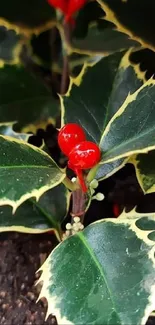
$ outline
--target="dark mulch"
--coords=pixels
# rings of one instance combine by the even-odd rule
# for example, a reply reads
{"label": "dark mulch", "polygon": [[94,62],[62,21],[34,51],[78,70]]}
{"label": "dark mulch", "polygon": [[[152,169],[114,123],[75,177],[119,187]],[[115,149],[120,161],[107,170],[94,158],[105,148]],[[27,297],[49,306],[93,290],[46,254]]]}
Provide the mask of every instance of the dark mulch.
{"label": "dark mulch", "polygon": [[34,285],[39,275],[35,273],[56,244],[55,238],[51,235],[47,234],[41,235],[32,235],[12,233],[4,234],[0,235],[0,324],[3,325],[57,325],[54,317],[50,316],[45,323],[45,318],[47,306],[46,301],[41,301],[36,304],[36,300],[38,296],[38,290]]}

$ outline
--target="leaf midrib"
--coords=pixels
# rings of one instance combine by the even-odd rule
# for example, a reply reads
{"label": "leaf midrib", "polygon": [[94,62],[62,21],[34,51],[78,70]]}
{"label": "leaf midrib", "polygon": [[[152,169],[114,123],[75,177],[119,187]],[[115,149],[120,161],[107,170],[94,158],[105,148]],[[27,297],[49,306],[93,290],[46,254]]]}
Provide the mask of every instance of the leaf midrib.
{"label": "leaf midrib", "polygon": [[119,318],[120,322],[121,325],[121,320],[117,311],[113,300],[111,291],[106,280],[103,270],[94,253],[94,252],[88,244],[82,232],[78,232],[80,233],[77,233],[77,235],[81,240],[91,256],[95,264],[106,284],[111,300],[115,311]]}

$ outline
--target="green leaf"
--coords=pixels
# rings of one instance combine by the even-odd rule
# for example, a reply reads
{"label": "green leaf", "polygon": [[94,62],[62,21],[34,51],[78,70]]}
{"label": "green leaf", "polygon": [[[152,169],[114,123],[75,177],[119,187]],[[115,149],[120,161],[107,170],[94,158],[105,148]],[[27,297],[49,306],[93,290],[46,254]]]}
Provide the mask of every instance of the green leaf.
{"label": "green leaf", "polygon": [[[129,92],[132,93],[142,85],[144,78],[144,73],[140,73],[137,65],[131,65],[129,60],[130,50],[123,57],[123,53],[117,53],[102,59],[92,66],[87,64],[77,78],[71,80],[69,91],[65,96],[61,97],[62,125],[71,122],[80,123],[86,132],[88,139],[99,144],[103,133],[109,121],[123,103]],[[116,165],[117,163],[117,168],[122,165],[122,161],[103,167],[103,172],[99,172],[100,178],[104,177],[107,169],[110,169],[110,173],[115,170]]]}
{"label": "green leaf", "polygon": [[5,65],[0,71],[0,123],[4,122],[13,121],[17,121],[16,130],[20,130],[26,126],[30,123],[32,124],[36,123],[38,124],[43,121],[53,122],[53,118],[58,115],[59,109],[59,103],[52,95],[39,78],[32,75],[22,66],[15,66]]}
{"label": "green leaf", "polygon": [[104,132],[100,142],[100,147],[102,151],[102,158],[101,162],[109,162],[120,158],[129,156],[135,153],[146,153],[151,150],[155,149],[155,123],[154,125],[155,113],[154,105],[155,97],[155,81],[152,79],[150,79],[134,93],[128,96],[122,106],[113,117],[107,126]]}
{"label": "green leaf", "polygon": [[135,168],[138,181],[144,193],[151,193],[155,192],[155,151],[151,151],[146,154],[141,154],[135,155],[130,158],[128,162],[133,164]]}
{"label": "green leaf", "polygon": [[122,58],[123,54],[121,53],[114,54],[100,60],[92,66],[88,64],[84,65],[83,70],[77,78],[71,80],[69,90],[66,95],[61,97],[62,121],[62,125],[63,125],[69,122],[74,122],[80,124],[85,130],[89,139],[98,143],[99,143],[104,130],[112,116],[114,115],[123,103],[129,92],[133,92],[142,84],[142,80],[140,74],[138,79],[136,75],[135,67],[129,63],[128,58],[130,51]]}
{"label": "green leaf", "polygon": [[26,142],[9,137],[0,136],[0,176],[1,180],[0,195],[0,205],[11,205],[13,208],[14,213],[16,209],[21,203],[34,196],[38,201],[42,194],[51,188],[56,186],[62,182],[65,177],[65,171],[59,169],[59,168],[56,164],[44,151],[26,143]]}
{"label": "green leaf", "polygon": [[115,30],[113,24],[107,23],[109,22],[102,21],[99,28],[95,23],[91,25],[90,26],[88,30],[87,36],[83,38],[74,36],[73,35],[72,44],[68,44],[69,49],[70,53],[72,51],[80,53],[92,55],[95,54],[111,53],[130,48],[139,46],[139,43],[130,39],[126,34],[119,32]]}
{"label": "green leaf", "polygon": [[127,35],[122,33],[115,30],[115,25],[104,20],[103,19],[103,12],[97,2],[93,1],[88,1],[86,5],[79,12],[77,16],[75,26],[71,40],[66,39],[62,29],[62,35],[63,41],[67,42],[67,46],[69,53],[74,52],[91,55],[98,53],[100,54],[107,53],[105,54],[126,49],[137,46],[139,46],[138,42],[131,40]]}
{"label": "green leaf", "polygon": [[123,167],[124,167],[128,160],[128,157],[127,159],[121,158],[123,159],[116,160],[113,162],[100,165],[99,165],[96,173],[95,178],[96,179],[99,181],[103,180],[111,176],[116,172]]}
{"label": "green leaf", "polygon": [[[125,33],[135,40],[140,42],[143,46],[155,50],[155,42],[154,35],[155,29],[154,16],[155,6],[155,2],[151,0],[145,1],[147,0],[141,0],[133,1],[135,0],[126,1],[114,0],[116,1],[110,0],[97,0],[103,9],[105,14],[106,14],[105,18],[106,20],[115,24],[117,28],[117,30]],[[145,23],[145,29],[144,26],[144,21]]]}
{"label": "green leaf", "polygon": [[47,1],[43,0],[34,0],[22,2],[19,0],[15,0],[10,2],[10,0],[1,0],[1,16],[0,23],[5,26],[14,29],[18,31],[28,32],[31,31],[31,34],[36,29],[41,26],[48,23],[51,19],[55,19],[55,9],[48,5]]}
{"label": "green leaf", "polygon": [[[155,246],[154,242],[148,239],[149,232],[138,228],[136,222],[141,216],[134,211],[134,217],[129,219],[125,213],[120,219],[108,219],[100,221],[90,225],[83,231],[71,237],[56,247],[41,268],[42,274],[40,280],[44,283],[39,298],[46,297],[48,301],[48,309],[47,316],[52,313],[56,316],[59,324],[87,324],[136,325],[145,324],[148,317],[155,307],[155,265],[154,256]],[[153,215],[154,219],[155,225],[155,215]]]}
{"label": "green leaf", "polygon": [[4,61],[10,63],[18,63],[19,61],[19,57],[20,51],[22,47],[22,36],[16,33],[15,31],[11,30],[6,30],[8,29],[3,26],[0,26],[0,61]]}
{"label": "green leaf", "polygon": [[60,185],[48,191],[42,195],[37,203],[34,199],[30,199],[23,203],[16,211],[14,215],[12,215],[11,207],[7,206],[0,207],[0,232],[7,231],[16,231],[26,233],[41,233],[53,230],[58,238],[60,239],[61,233],[61,224],[68,211],[70,195],[64,185],[60,184]]}

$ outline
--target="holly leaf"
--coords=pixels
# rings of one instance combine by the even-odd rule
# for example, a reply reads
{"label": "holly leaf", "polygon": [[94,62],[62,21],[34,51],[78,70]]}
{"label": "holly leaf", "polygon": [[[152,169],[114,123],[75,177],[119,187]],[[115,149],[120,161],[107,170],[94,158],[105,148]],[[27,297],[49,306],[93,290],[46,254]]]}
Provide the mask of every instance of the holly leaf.
{"label": "holly leaf", "polygon": [[11,137],[4,136],[0,136],[0,176],[1,180],[0,197],[0,205],[11,205],[14,213],[18,206],[29,198],[34,197],[38,200],[43,193],[61,183],[65,177],[65,171],[60,169],[52,159],[42,150],[24,142],[24,141],[15,139]]}
{"label": "holly leaf", "polygon": [[[138,70],[138,66],[131,64],[129,58],[131,51],[128,51],[125,55],[122,53],[116,53],[100,60],[95,64],[85,64],[83,70],[77,78],[71,79],[69,90],[65,96],[61,97],[62,122],[62,126],[67,123],[72,122],[80,124],[85,130],[88,139],[99,144],[102,137],[103,132],[111,118],[117,111],[123,103],[129,92],[132,93],[141,86],[144,80],[144,73],[142,73]],[[102,179],[110,169],[110,174],[120,167],[121,169],[123,161],[122,160],[100,167],[100,169],[97,177]],[[77,114],[74,114],[75,110]]]}
{"label": "holly leaf", "polygon": [[16,211],[14,215],[12,215],[11,207],[7,206],[0,207],[0,232],[9,231],[15,231],[25,233],[41,233],[50,231],[54,231],[58,239],[60,240],[61,232],[61,224],[68,211],[69,207],[70,194],[64,185],[61,184],[56,187],[48,191],[42,195],[37,203],[35,199],[30,199],[23,203]]}
{"label": "holly leaf", "polygon": [[151,151],[146,154],[141,154],[135,155],[130,158],[128,162],[133,164],[135,168],[138,181],[144,193],[151,193],[155,192],[155,150]]}
{"label": "holly leaf", "polygon": [[[47,89],[39,78],[31,74],[21,65],[16,65],[12,66],[8,65],[4,65],[4,66],[0,71],[0,123],[4,123],[10,121],[17,121],[16,130],[20,130],[30,124],[35,124],[42,122],[46,122],[52,123],[54,119],[57,115],[59,110],[59,104],[57,100],[52,96],[51,92]],[[26,132],[26,128],[22,131]]]}
{"label": "holly leaf", "polygon": [[[19,55],[22,48],[23,43],[22,45],[23,38],[22,40],[22,35],[18,34],[13,30],[9,30],[5,27],[4,26],[0,26],[0,61],[2,62],[4,61],[12,64],[14,63],[18,63],[19,61]],[[2,63],[1,64],[2,66]]]}
{"label": "holly leaf", "polygon": [[[141,43],[143,46],[154,50],[155,46],[154,34],[155,30],[154,14],[155,8],[155,2],[151,0],[145,1],[147,0],[137,0],[136,2],[133,0],[127,1],[123,1],[115,0],[117,1],[109,0],[96,0],[101,6],[104,11],[105,19],[110,22],[114,23],[118,31],[126,33],[129,37]],[[144,20],[145,22],[145,29],[144,26]]]}
{"label": "holly leaf", "polygon": [[[146,231],[138,228],[136,223],[141,217],[134,211],[134,217],[130,218],[124,213],[122,218],[101,220],[88,226],[85,230],[67,239],[55,248],[41,268],[42,274],[40,280],[43,284],[39,298],[46,297],[48,304],[48,309],[47,316],[52,313],[56,316],[59,324],[111,324],[126,325],[124,324],[136,325],[145,324],[150,314],[155,309],[155,293],[154,289],[155,265],[154,257],[155,245],[148,237],[152,231]],[[155,214],[150,218],[154,219],[155,226]]]}
{"label": "holly leaf", "polygon": [[135,41],[130,39],[126,34],[119,32],[118,31],[114,29],[114,25],[104,21],[102,21],[101,20],[99,28],[96,23],[90,25],[86,37],[81,38],[73,35],[72,42],[71,44],[67,42],[69,53],[74,52],[91,55],[95,54],[114,53],[112,52],[122,51],[129,48],[134,47],[140,46],[138,42]]}
{"label": "holly leaf", "polygon": [[1,19],[2,25],[6,26],[6,27],[10,26],[10,29],[14,29],[19,32],[21,32],[21,31],[26,34],[35,32],[39,28],[48,23],[53,19],[55,19],[55,9],[48,4],[47,1],[41,0],[31,0],[31,2],[28,1],[22,2],[19,0],[15,0],[11,3],[10,0],[1,0]]}
{"label": "holly leaf", "polygon": [[131,39],[125,34],[117,31],[114,24],[106,21],[103,18],[103,12],[102,10],[96,1],[88,1],[86,5],[79,12],[76,19],[75,27],[73,33],[71,41],[66,37],[63,28],[62,31],[62,37],[67,46],[69,53],[76,52],[82,54],[86,54],[91,55],[95,54],[112,53],[118,51],[124,50],[132,47],[139,46],[139,43]]}
{"label": "holly leaf", "polygon": [[119,170],[124,167],[127,162],[128,162],[128,158],[124,159],[124,158],[116,160],[114,162],[102,164],[100,165],[99,163],[97,171],[95,175],[95,179],[97,179],[99,181],[103,180],[111,176]]}
{"label": "holly leaf", "polygon": [[113,117],[107,126],[102,136],[100,143],[100,147],[102,151],[102,162],[109,162],[120,158],[129,156],[135,153],[146,153],[149,151],[154,149],[155,145],[154,136],[155,138],[155,127],[154,123],[155,113],[154,105],[155,95],[155,81],[152,79],[150,79],[134,93],[128,96],[122,106]]}

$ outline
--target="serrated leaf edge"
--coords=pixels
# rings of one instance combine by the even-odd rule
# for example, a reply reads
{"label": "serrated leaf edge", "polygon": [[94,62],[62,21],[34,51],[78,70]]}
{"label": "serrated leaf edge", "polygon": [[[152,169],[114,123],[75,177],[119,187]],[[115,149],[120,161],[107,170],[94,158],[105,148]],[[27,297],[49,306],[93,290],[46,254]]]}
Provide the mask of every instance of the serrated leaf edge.
{"label": "serrated leaf edge", "polygon": [[33,34],[38,35],[43,32],[49,29],[58,24],[56,20],[50,20],[46,23],[42,24],[38,27],[29,28],[23,25],[24,26],[17,25],[19,24],[12,23],[8,20],[1,17],[0,18],[0,25],[5,27],[5,28],[9,30],[13,30],[18,34],[22,34],[28,37],[32,36]]}
{"label": "serrated leaf edge", "polygon": [[35,151],[36,151],[45,156],[48,157],[49,160],[51,160],[51,163],[55,165],[62,174],[62,178],[61,176],[58,181],[53,184],[50,185],[50,181],[48,185],[42,186],[42,188],[38,190],[35,189],[29,193],[22,195],[20,199],[16,201],[13,201],[6,198],[0,199],[0,206],[6,205],[10,205],[12,208],[12,213],[14,214],[16,210],[23,202],[32,197],[35,197],[37,202],[43,193],[44,193],[48,190],[58,185],[63,181],[66,176],[65,170],[59,168],[55,162],[46,152],[22,140],[17,139],[13,138],[14,137],[0,135],[0,138],[3,138],[11,142],[15,142],[19,144],[22,144],[31,148]]}
{"label": "serrated leaf edge", "polygon": [[129,162],[130,163],[134,165],[136,174],[136,177],[141,188],[144,193],[145,194],[154,193],[155,191],[155,184],[150,187],[149,189],[145,190],[145,187],[143,181],[143,175],[144,177],[146,176],[141,173],[139,168],[138,167],[139,162],[138,157],[138,155],[134,155],[130,157]]}
{"label": "serrated leaf edge", "polygon": [[135,35],[128,29],[122,24],[120,23],[115,14],[104,1],[105,0],[97,0],[101,7],[104,11],[106,15],[105,17],[104,15],[104,19],[115,24],[116,28],[116,30],[128,35],[130,38],[138,42],[145,48],[145,47],[151,49],[153,51],[155,51],[155,47],[141,39],[141,38]]}
{"label": "serrated leaf edge", "polygon": [[[65,95],[59,95],[60,100],[61,118],[61,127],[65,125],[64,121],[65,112],[64,99],[65,97],[69,97],[73,86],[75,86],[79,87],[81,84],[83,80],[83,78],[88,69],[95,66],[99,61],[104,59],[103,56],[101,57],[97,57],[95,58],[97,59],[92,62],[85,62],[83,66],[81,71],[77,77],[70,77],[70,81],[68,89]],[[134,69],[135,73],[136,74],[138,79],[143,81],[144,82],[146,81],[145,77],[146,71],[142,72],[140,69],[140,64],[133,64],[129,59],[130,54],[133,52],[133,48],[132,48],[128,50],[127,51],[122,58],[122,59],[118,68],[119,69],[123,68],[124,70],[128,68],[130,66]]]}
{"label": "serrated leaf edge", "polygon": [[[155,256],[154,258],[155,250],[155,243],[147,237],[152,231],[153,230],[149,231],[141,230],[136,226],[136,221],[141,218],[141,214],[135,212],[135,209],[131,210],[136,214],[135,218],[131,218],[131,212],[129,213],[123,212],[119,218],[115,219],[114,218],[98,220],[87,227],[90,227],[97,223],[106,222],[111,222],[117,224],[119,224],[128,225],[130,230],[131,230],[135,233],[137,237],[143,241],[150,247],[150,251],[148,255],[153,264],[155,270]],[[46,298],[48,303],[48,307],[46,316],[46,320],[50,314],[54,314],[57,318],[58,324],[63,325],[77,325],[65,318],[67,317],[62,317],[61,314],[60,310],[57,306],[57,297],[50,297],[48,289],[48,285],[44,283],[46,283],[45,279],[48,279],[47,273],[49,276],[50,272],[49,262],[51,258],[50,254],[49,256],[45,262],[39,269],[37,272],[41,271],[42,273],[38,281],[37,280],[37,284],[42,282],[42,288],[39,296],[37,300],[37,303],[42,297]],[[141,321],[140,325],[145,325],[148,318],[151,313],[155,308],[155,283],[151,288],[151,292],[149,297],[148,300],[149,304],[147,306],[144,312],[144,315]],[[61,243],[59,245],[55,247],[51,254],[55,251]],[[155,218],[155,214],[150,214],[148,215],[154,216],[154,220]],[[50,278],[50,283],[52,279],[52,275]],[[69,240],[69,237],[68,239],[65,240]],[[78,235],[73,235],[76,236]]]}
{"label": "serrated leaf edge", "polygon": [[[116,112],[107,125],[104,131],[100,140],[100,145],[104,138],[108,133],[112,124],[115,119],[123,114],[127,107],[131,102],[135,101],[139,93],[142,89],[147,87],[148,86],[153,86],[155,85],[155,81],[152,77],[136,91],[132,94],[129,93],[124,102],[118,111]],[[137,149],[133,151],[133,150],[120,155],[113,157],[115,158],[105,159],[104,161],[104,157],[103,155],[103,159],[100,163],[100,164],[107,163],[111,162],[124,157],[128,157],[137,153],[146,153],[154,149],[155,149],[155,145],[151,146],[150,146],[143,148],[145,149]]]}

